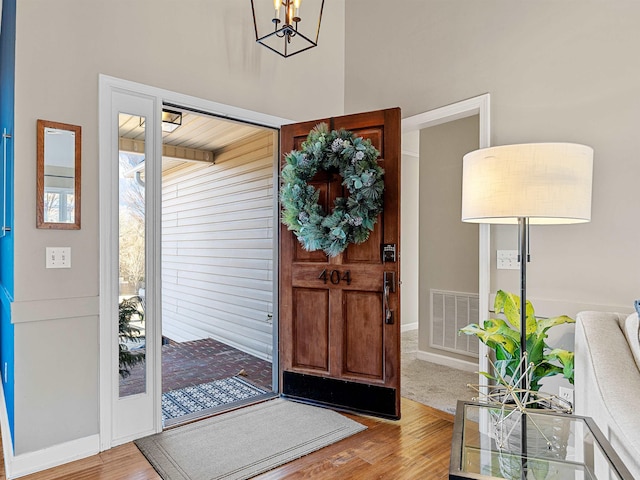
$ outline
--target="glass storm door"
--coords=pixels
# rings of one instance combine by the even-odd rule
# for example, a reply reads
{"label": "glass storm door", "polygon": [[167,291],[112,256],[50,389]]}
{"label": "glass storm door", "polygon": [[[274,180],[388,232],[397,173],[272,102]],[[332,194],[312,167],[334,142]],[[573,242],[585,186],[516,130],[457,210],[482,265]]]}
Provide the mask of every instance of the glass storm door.
{"label": "glass storm door", "polygon": [[111,141],[111,182],[112,188],[110,216],[112,228],[109,234],[113,254],[111,260],[111,293],[109,300],[111,308],[112,342],[111,388],[112,396],[112,445],[123,443],[160,430],[159,413],[160,408],[159,335],[160,325],[159,310],[154,303],[158,297],[154,279],[159,277],[154,245],[157,236],[154,231],[157,223],[154,219],[158,208],[153,199],[160,181],[154,182],[155,176],[160,174],[160,166],[156,170],[155,120],[156,100],[150,97],[114,92],[112,96],[111,123],[113,131]]}

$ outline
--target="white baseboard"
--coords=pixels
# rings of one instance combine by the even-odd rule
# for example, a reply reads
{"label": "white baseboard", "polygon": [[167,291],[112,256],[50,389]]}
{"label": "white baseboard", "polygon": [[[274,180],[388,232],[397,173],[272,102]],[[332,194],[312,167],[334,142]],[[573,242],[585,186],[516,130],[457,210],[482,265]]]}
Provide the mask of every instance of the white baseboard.
{"label": "white baseboard", "polygon": [[415,323],[403,324],[401,326],[401,332],[404,333],[404,332],[418,329],[418,322],[413,322]]}
{"label": "white baseboard", "polygon": [[420,360],[426,361],[474,373],[479,371],[479,366],[477,361],[465,361],[434,353],[417,350],[416,357]]}
{"label": "white baseboard", "polygon": [[7,479],[13,479],[87,457],[99,453],[99,434],[78,439],[37,451],[11,457],[11,472],[7,471]]}
{"label": "white baseboard", "polygon": [[9,425],[8,416],[4,394],[3,383],[4,382],[0,381],[0,425],[3,448],[3,454],[5,470],[5,475],[9,480],[12,469],[13,451],[13,446],[11,433]]}

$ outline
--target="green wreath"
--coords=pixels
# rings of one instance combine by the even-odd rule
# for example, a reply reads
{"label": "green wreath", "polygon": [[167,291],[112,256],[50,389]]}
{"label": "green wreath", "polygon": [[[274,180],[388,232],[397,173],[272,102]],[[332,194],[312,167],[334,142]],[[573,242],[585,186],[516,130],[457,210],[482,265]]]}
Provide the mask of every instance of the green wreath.
{"label": "green wreath", "polygon": [[[377,162],[379,153],[370,142],[343,129],[329,131],[327,125],[323,123],[312,129],[299,151],[294,150],[285,156],[286,164],[283,168],[280,198],[282,209],[282,222],[294,233],[305,250],[310,251],[322,250],[329,256],[333,257],[344,251],[349,243],[360,244],[367,240],[383,208],[384,172]],[[337,169],[343,179],[342,185],[350,192],[348,198],[336,197],[333,210],[327,215],[318,203],[319,193],[315,188],[307,183],[319,170]]]}

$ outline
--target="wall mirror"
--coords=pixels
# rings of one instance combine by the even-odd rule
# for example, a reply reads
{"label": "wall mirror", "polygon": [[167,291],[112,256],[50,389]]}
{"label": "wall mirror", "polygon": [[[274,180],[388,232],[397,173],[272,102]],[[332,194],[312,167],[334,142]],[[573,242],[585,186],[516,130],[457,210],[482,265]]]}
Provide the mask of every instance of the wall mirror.
{"label": "wall mirror", "polygon": [[80,196],[81,174],[81,127],[62,123],[43,120],[37,120],[37,207],[36,218],[37,228],[54,229],[80,229]]}

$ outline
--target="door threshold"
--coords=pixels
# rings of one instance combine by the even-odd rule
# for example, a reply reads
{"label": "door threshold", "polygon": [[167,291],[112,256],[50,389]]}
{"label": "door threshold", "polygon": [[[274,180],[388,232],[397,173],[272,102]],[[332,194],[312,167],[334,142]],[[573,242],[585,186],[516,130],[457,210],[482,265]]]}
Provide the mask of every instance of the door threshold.
{"label": "door threshold", "polygon": [[257,395],[252,397],[211,408],[202,410],[184,415],[179,417],[168,419],[163,422],[163,430],[167,430],[215,416],[226,413],[249,406],[267,401],[278,397],[279,395],[274,392],[268,392],[261,395]]}

